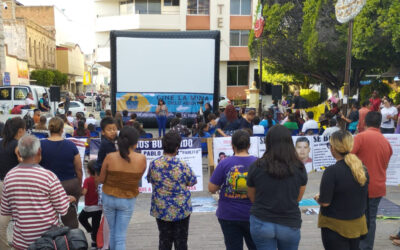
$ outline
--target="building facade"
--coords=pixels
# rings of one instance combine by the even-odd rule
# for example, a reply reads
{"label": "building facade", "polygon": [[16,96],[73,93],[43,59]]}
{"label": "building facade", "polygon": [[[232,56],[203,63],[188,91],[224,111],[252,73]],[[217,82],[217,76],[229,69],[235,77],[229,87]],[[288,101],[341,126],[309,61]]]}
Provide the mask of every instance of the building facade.
{"label": "building facade", "polygon": [[16,18],[14,19],[3,19],[5,42],[6,66],[5,72],[10,73],[11,84],[17,85],[20,84],[29,84],[29,72],[36,69],[55,69],[55,37],[54,33],[47,30],[35,23],[25,18]]}
{"label": "building facade", "polygon": [[95,38],[96,44],[96,62],[110,68],[110,47],[109,34],[111,30],[152,31],[219,30],[221,34],[220,51],[220,96],[226,96],[232,100],[246,100],[245,89],[249,89],[254,77],[254,70],[257,66],[256,61],[251,58],[248,48],[248,40],[258,1],[254,0],[122,0],[95,0],[96,26]]}
{"label": "building facade", "polygon": [[57,66],[57,70],[68,75],[68,82],[67,86],[63,86],[63,89],[68,90],[74,93],[83,92],[83,82],[84,66],[85,68],[84,61],[84,55],[80,48],[78,44],[63,45],[57,46],[56,52]]}

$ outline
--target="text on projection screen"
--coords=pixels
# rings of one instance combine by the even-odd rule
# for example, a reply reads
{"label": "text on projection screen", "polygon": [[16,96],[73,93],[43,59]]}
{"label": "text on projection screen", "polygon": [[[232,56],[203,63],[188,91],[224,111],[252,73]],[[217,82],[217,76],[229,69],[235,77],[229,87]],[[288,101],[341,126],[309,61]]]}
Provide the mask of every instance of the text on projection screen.
{"label": "text on projection screen", "polygon": [[118,37],[116,42],[117,82],[117,92],[167,92],[190,93],[214,93],[215,48],[215,39],[180,39],[138,38]]}

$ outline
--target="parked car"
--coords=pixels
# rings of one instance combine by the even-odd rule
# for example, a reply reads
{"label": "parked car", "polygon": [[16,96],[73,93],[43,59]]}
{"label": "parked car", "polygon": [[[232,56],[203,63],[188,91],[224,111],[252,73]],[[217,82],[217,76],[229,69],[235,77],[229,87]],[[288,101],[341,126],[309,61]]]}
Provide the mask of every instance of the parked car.
{"label": "parked car", "polygon": [[29,92],[32,92],[33,99],[36,106],[38,106],[39,101],[42,97],[45,92],[50,96],[48,88],[42,86],[30,85],[12,85],[10,86],[0,86],[0,113],[7,114],[17,105],[25,105],[25,100]]}
{"label": "parked car", "polygon": [[84,103],[84,99],[87,97],[83,94],[85,93],[78,93],[76,96],[76,100],[81,102]]}
{"label": "parked car", "polygon": [[[86,109],[85,105],[78,101],[71,101],[70,104],[69,111],[71,111],[73,116],[76,116],[76,113],[80,112],[82,113],[87,117]],[[64,114],[65,114],[64,106],[64,102],[61,102],[58,104],[57,113]]]}
{"label": "parked car", "polygon": [[95,104],[96,102],[95,97],[96,99],[97,93],[95,92],[87,91],[85,94],[84,104],[87,105],[91,106],[93,102]]}

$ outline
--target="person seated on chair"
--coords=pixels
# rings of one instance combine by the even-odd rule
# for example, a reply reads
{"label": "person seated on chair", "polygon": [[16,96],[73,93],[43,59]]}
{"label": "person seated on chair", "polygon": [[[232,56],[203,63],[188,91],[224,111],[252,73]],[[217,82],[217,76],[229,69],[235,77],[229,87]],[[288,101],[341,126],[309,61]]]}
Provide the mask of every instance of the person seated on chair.
{"label": "person seated on chair", "polygon": [[32,92],[29,92],[27,95],[26,99],[25,100],[25,106],[27,106],[29,108],[34,108],[36,107],[35,102],[32,95]]}
{"label": "person seated on chair", "polygon": [[328,136],[341,129],[337,126],[337,122],[336,119],[330,119],[329,122],[329,127],[323,132],[322,136]]}
{"label": "person seated on chair", "polygon": [[294,130],[298,130],[299,128],[297,123],[296,120],[295,114],[291,113],[288,116],[288,120],[282,125],[292,131]]}
{"label": "person seated on chair", "polygon": [[146,132],[144,130],[141,123],[140,123],[136,121],[132,123],[132,127],[133,127],[139,132],[140,138],[147,138],[146,136]]}
{"label": "person seated on chair", "polygon": [[46,123],[47,125],[47,118],[45,116],[41,116],[38,124],[36,124],[34,128],[36,129],[34,130],[40,130],[47,131],[48,129]]}
{"label": "person seated on chair", "polygon": [[67,115],[62,114],[58,116],[63,120],[64,124],[64,133],[67,134],[71,135],[72,136],[74,132],[74,128],[73,127],[69,125],[68,120],[66,116]]}
{"label": "person seated on chair", "polygon": [[265,130],[264,126],[260,125],[260,123],[261,121],[259,116],[255,116],[253,120],[253,126],[252,130],[253,135],[264,135],[265,131]]}
{"label": "person seated on chair", "polygon": [[35,126],[37,124],[39,124],[41,115],[41,113],[40,109],[34,109],[34,111],[33,118]]}
{"label": "person seated on chair", "polygon": [[74,137],[88,137],[89,139],[90,135],[90,131],[86,128],[85,129],[85,124],[84,120],[80,120],[78,123],[78,125],[77,130],[76,128],[73,134]]}
{"label": "person seated on chair", "polygon": [[42,98],[40,99],[39,104],[39,108],[41,111],[48,112],[50,111],[50,108],[48,100],[48,94],[46,93],[44,93]]}
{"label": "person seated on chair", "polygon": [[186,137],[190,135],[190,132],[188,128],[180,123],[180,119],[175,117],[175,118],[172,119],[170,123],[170,130],[173,131],[177,132],[179,135],[184,136]]}
{"label": "person seated on chair", "polygon": [[303,125],[301,132],[304,134],[307,132],[305,131],[312,129],[312,130],[317,129],[319,128],[318,124],[314,119],[314,113],[312,111],[308,111],[310,112],[307,112],[307,117],[306,121]]}

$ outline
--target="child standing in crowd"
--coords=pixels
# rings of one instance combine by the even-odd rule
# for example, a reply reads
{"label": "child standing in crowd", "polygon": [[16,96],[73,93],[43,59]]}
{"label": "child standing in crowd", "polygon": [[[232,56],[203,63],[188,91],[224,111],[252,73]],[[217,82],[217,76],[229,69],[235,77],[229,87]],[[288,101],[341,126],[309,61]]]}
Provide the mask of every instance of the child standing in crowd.
{"label": "child standing in crowd", "polygon": [[100,124],[102,137],[100,146],[99,148],[97,161],[96,166],[96,173],[100,174],[101,170],[102,164],[107,154],[118,151],[116,149],[115,142],[117,135],[117,127],[113,118],[111,117],[105,117],[101,122]]}
{"label": "child standing in crowd", "polygon": [[[88,233],[91,233],[92,247],[97,247],[96,238],[100,223],[102,212],[102,207],[98,205],[98,195],[97,188],[95,182],[95,169],[96,161],[92,159],[88,164],[87,169],[88,167],[88,173],[90,176],[84,180],[82,191],[82,193],[85,197],[85,206],[79,216],[79,221],[84,228],[85,228]],[[91,218],[92,222],[90,226],[88,219]]]}

